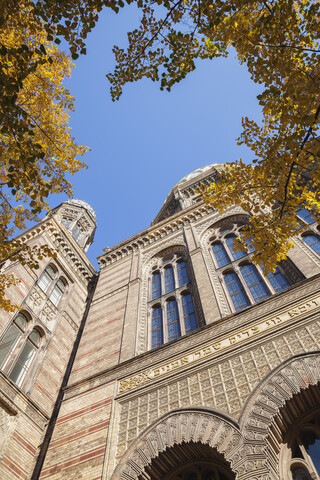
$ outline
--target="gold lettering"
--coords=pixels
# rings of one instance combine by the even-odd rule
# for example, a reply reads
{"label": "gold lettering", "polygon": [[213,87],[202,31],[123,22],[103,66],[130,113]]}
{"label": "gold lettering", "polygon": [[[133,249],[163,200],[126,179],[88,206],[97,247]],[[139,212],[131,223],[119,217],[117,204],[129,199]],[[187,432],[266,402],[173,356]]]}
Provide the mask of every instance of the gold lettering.
{"label": "gold lettering", "polygon": [[291,318],[295,316],[299,315],[299,313],[296,307],[295,309],[293,309],[289,311],[288,312],[288,313]]}

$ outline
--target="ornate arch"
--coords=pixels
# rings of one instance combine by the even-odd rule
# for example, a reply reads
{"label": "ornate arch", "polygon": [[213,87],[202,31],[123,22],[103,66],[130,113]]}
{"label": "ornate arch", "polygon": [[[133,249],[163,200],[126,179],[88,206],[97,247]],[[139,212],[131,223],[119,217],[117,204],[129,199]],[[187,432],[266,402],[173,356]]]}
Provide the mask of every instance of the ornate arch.
{"label": "ornate arch", "polygon": [[237,453],[239,450],[242,440],[237,424],[231,419],[225,415],[215,412],[211,409],[193,408],[172,411],[167,414],[148,427],[144,432],[129,448],[120,461],[112,476],[112,480],[137,480],[139,475],[143,475],[145,468],[150,465],[152,460],[157,457],[167,449],[177,444],[188,443],[199,443],[210,447],[214,449],[226,459],[231,465],[237,460],[239,460]]}
{"label": "ornate arch", "polygon": [[[250,478],[250,480],[279,480],[278,460],[277,451],[281,442],[281,430],[279,434],[279,426],[283,421],[283,414],[286,404],[295,396],[300,395],[310,387],[317,386],[320,382],[320,351],[296,355],[288,360],[271,372],[254,390],[246,403],[239,421],[243,439],[242,455],[239,462],[236,462],[235,468],[239,473],[238,480],[244,480]],[[278,433],[274,434],[277,429]]]}

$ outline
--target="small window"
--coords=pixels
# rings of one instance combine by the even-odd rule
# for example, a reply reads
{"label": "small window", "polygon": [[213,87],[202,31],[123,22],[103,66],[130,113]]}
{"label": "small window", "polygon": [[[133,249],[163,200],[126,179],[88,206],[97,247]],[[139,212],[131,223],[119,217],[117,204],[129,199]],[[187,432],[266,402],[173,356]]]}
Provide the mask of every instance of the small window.
{"label": "small window", "polygon": [[49,298],[54,305],[57,306],[62,297],[65,290],[66,286],[63,280],[59,279],[56,283],[53,289]]}
{"label": "small window", "polygon": [[65,227],[68,228],[72,222],[74,220],[70,218],[62,218],[62,222]]}
{"label": "small window", "polygon": [[76,224],[73,229],[72,231],[72,235],[76,242],[77,241],[80,239],[83,232],[81,228],[78,224]]}
{"label": "small window", "polygon": [[224,273],[224,280],[233,304],[236,311],[239,311],[249,306],[250,304],[242,285],[236,273],[232,272]]}
{"label": "small window", "polygon": [[56,273],[52,266],[48,265],[38,280],[38,284],[41,289],[45,292],[48,290],[54,280],[55,274]]}
{"label": "small window", "polygon": [[212,250],[214,254],[218,267],[222,267],[230,263],[230,260],[228,256],[224,247],[221,242],[217,242],[212,245]]}
{"label": "small window", "polygon": [[168,293],[174,290],[175,290],[174,274],[173,269],[172,267],[167,267],[165,270],[164,276],[165,284],[165,293]]}

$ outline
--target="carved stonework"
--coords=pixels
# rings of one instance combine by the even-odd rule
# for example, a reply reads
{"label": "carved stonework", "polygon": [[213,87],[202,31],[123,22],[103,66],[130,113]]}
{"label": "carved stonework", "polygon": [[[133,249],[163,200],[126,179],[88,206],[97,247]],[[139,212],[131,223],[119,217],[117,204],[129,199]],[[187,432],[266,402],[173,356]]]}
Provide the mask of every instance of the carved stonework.
{"label": "carved stonework", "polygon": [[150,463],[152,459],[156,457],[162,452],[178,443],[198,442],[204,444],[210,445],[213,449],[222,454],[232,467],[233,459],[241,445],[241,436],[236,425],[228,418],[216,413],[199,409],[187,409],[176,412],[171,412],[148,429],[147,429],[143,435],[134,442],[121,460],[112,477],[112,480],[124,479],[129,480],[138,479],[139,476]]}
{"label": "carved stonework", "polygon": [[51,333],[55,328],[57,320],[57,315],[58,311],[56,307],[54,306],[50,300],[47,300],[47,301],[44,306],[40,313],[40,317],[39,317],[41,321],[48,329]]}

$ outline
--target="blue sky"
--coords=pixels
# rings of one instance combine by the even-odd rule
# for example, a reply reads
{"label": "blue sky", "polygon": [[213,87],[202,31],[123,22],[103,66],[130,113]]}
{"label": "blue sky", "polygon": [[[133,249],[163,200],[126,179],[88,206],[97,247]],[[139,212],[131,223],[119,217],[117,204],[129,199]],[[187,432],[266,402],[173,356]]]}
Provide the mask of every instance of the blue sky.
{"label": "blue sky", "polygon": [[[114,44],[124,47],[128,44],[126,33],[138,25],[139,13],[132,4],[117,14],[107,11],[103,12],[97,26],[89,36],[87,43],[87,55],[78,59],[71,78],[64,82],[76,99],[76,112],[71,115],[72,133],[78,143],[88,145],[92,151],[85,156],[89,169],[72,176],[75,197],[87,201],[96,211],[98,227],[94,244],[89,248],[88,257],[96,265],[96,257],[101,254],[104,247],[113,245],[148,227],[171,189],[183,176],[200,167],[214,163],[230,162],[240,157],[247,162],[253,157],[246,148],[237,146],[235,140],[241,132],[241,117],[246,115],[259,121],[260,111],[256,96],[260,90],[251,80],[244,65],[240,66],[234,57],[198,62],[196,71],[192,73],[169,93],[161,91],[156,83],[146,80],[127,85],[119,102],[111,101],[106,73],[113,71],[114,63],[112,48]],[[49,201],[52,208],[66,199],[62,196],[52,196]]]}

